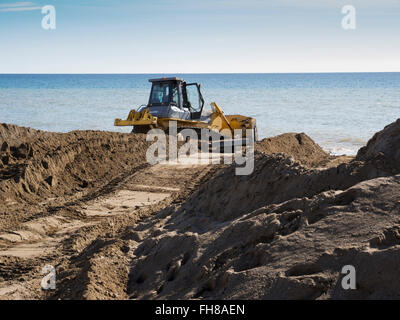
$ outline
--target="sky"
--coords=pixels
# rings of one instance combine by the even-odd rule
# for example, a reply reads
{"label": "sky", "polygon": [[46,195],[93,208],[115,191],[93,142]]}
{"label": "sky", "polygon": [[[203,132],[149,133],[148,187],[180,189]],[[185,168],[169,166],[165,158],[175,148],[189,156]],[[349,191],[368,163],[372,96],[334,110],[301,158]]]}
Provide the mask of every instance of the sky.
{"label": "sky", "polygon": [[[400,0],[190,0],[83,0],[42,0],[24,1],[0,0],[0,73],[280,73],[303,72],[400,72]],[[56,30],[46,30],[42,28],[43,15],[41,8],[46,5],[53,5],[56,10]],[[356,10],[356,28],[348,30],[342,29],[343,5],[352,5]]]}

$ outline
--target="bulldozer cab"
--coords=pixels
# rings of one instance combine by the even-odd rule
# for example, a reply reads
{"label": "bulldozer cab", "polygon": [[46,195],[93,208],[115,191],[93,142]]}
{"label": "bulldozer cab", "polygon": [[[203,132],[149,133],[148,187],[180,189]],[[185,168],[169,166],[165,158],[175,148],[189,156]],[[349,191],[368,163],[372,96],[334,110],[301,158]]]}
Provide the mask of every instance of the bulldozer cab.
{"label": "bulldozer cab", "polygon": [[175,77],[172,78],[168,78],[150,79],[149,81],[152,85],[150,96],[147,106],[151,114],[160,118],[175,118],[187,120],[199,120],[204,106],[204,101],[200,89],[200,85],[196,83],[187,83],[183,80]]}

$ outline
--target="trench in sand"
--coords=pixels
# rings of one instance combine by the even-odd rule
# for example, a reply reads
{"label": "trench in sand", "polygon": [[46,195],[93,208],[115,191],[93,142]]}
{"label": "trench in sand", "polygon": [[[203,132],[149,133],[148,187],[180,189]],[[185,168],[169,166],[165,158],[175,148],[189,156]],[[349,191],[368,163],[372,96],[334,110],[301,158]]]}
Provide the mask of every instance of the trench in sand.
{"label": "trench in sand", "polygon": [[197,171],[209,165],[203,160],[199,162],[193,158],[182,162],[170,162],[166,161],[139,171],[128,177],[114,190],[110,194],[101,195],[95,199],[81,204],[79,210],[82,217],[78,219],[56,214],[25,222],[16,230],[0,232],[0,256],[11,256],[21,258],[34,258],[51,254],[55,252],[60,243],[82,228],[96,224],[105,219],[121,215],[132,215],[139,209],[152,206],[167,199],[174,193],[179,193],[185,185],[184,181],[190,181],[191,177],[197,175]]}

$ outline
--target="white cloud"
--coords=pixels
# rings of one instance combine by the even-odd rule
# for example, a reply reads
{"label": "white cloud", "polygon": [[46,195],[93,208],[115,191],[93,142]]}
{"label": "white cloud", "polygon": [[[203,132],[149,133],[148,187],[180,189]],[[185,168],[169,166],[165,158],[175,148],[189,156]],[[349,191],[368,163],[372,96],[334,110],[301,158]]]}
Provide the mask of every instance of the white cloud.
{"label": "white cloud", "polygon": [[13,7],[15,8],[10,8],[0,9],[0,12],[13,12],[24,11],[28,11],[39,10],[43,8],[41,7],[19,7],[17,8]]}
{"label": "white cloud", "polygon": [[0,8],[5,8],[22,7],[31,6],[35,4],[32,2],[15,2],[17,3],[12,3],[0,4]]}
{"label": "white cloud", "polygon": [[0,4],[0,12],[15,12],[28,11],[39,10],[43,7],[37,6],[35,6],[35,3],[31,2],[15,2],[17,3]]}

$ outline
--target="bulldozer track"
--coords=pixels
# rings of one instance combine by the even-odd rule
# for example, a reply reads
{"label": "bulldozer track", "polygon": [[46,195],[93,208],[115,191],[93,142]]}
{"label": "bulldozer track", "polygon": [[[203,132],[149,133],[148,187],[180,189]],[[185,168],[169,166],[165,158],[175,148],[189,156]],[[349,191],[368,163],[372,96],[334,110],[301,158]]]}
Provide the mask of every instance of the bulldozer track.
{"label": "bulldozer track", "polygon": [[[219,166],[200,164],[158,164],[151,166],[145,163],[119,175],[104,185],[83,195],[77,195],[77,199],[55,206],[50,203],[39,212],[22,223],[15,230],[0,232],[0,298],[31,298],[44,299],[52,296],[40,289],[41,268],[46,264],[57,266],[73,266],[76,258],[92,243],[99,239],[115,234],[151,215],[171,206],[176,206],[189,195],[205,180],[212,176]],[[74,284],[74,280],[61,273],[58,279],[64,289]],[[7,272],[17,262],[24,265],[25,272],[14,274]]]}

